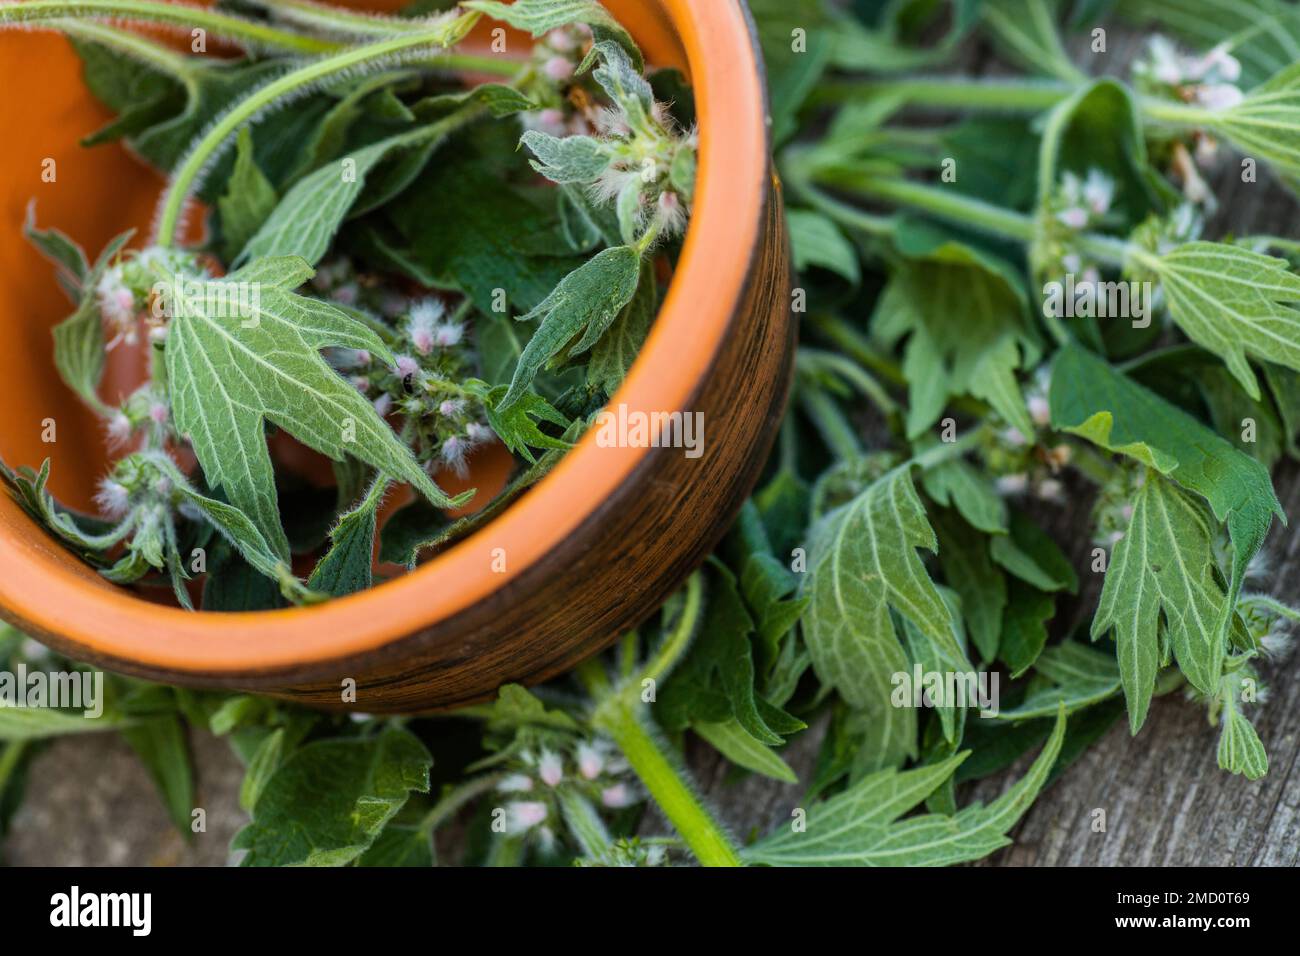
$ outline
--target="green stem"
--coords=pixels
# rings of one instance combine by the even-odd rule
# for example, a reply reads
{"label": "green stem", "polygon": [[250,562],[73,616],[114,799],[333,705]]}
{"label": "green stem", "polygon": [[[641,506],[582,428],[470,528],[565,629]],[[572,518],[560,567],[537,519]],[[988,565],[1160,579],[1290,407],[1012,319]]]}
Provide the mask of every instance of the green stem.
{"label": "green stem", "polygon": [[912,458],[910,464],[923,471],[963,455],[983,440],[989,430],[989,425],[980,425],[955,441],[941,443]]}
{"label": "green stem", "polygon": [[390,37],[399,33],[428,29],[435,24],[436,17],[409,18],[365,13],[296,0],[253,0],[253,4],[283,21],[305,28],[331,34],[365,38]]}
{"label": "green stem", "polygon": [[157,244],[164,247],[173,245],[185,203],[212,157],[243,124],[276,101],[300,89],[370,62],[397,56],[426,45],[450,46],[464,34],[479,15],[469,14],[442,24],[432,31],[400,36],[348,50],[313,62],[257,89],[224,114],[190,151],[174,174],[162,204],[156,234]]}
{"label": "green stem", "polygon": [[419,828],[431,837],[435,830],[457,814],[462,808],[480,796],[491,791],[505,775],[497,773],[488,775],[471,780],[454,788],[439,800],[420,822]]}
{"label": "green stem", "polygon": [[839,354],[802,346],[799,350],[796,361],[796,367],[808,372],[812,371],[820,367],[840,376],[857,388],[862,395],[872,401],[886,416],[898,414],[899,406],[877,381],[853,359]]}
{"label": "green stem", "polygon": [[818,388],[802,388],[799,395],[799,401],[803,410],[814,423],[820,436],[833,453],[842,461],[850,462],[862,457],[863,449],[856,431],[844,416],[831,396]]}
{"label": "green stem", "polygon": [[303,36],[262,23],[204,8],[156,0],[25,0],[20,3],[0,4],[0,27],[10,24],[33,24],[56,25],[55,21],[99,18],[133,22],[154,23],[186,30],[202,29],[216,38],[231,41],[240,45],[300,54],[318,54],[339,50],[341,43]]}
{"label": "green stem", "polygon": [[645,724],[640,708],[615,695],[596,708],[595,725],[613,739],[660,808],[678,831],[703,866],[743,866],[737,849],[707,808],[687,784],[682,773]]}
{"label": "green stem", "polygon": [[639,674],[631,683],[634,688],[639,688],[645,680],[659,681],[668,674],[684,654],[689,644],[699,617],[703,599],[703,576],[697,572],[688,579],[684,604],[675,627],[664,640],[656,652],[654,658],[643,667]]}
{"label": "green stem", "polygon": [[934,107],[945,110],[966,109],[1017,112],[1036,112],[1049,109],[1070,95],[1076,89],[1071,84],[1053,81],[998,80],[920,76],[895,80],[843,81],[829,83],[816,95],[816,99],[826,102],[836,102],[865,96],[886,95],[899,98],[916,107]]}
{"label": "green stem", "polygon": [[193,73],[189,59],[176,51],[149,40],[137,33],[92,21],[81,21],[68,20],[54,23],[61,33],[92,41],[125,54],[142,63],[183,83],[192,83]]}
{"label": "green stem", "polygon": [[645,679],[658,680],[667,675],[686,652],[700,616],[703,602],[703,578],[697,571],[688,581],[684,606],[674,629],[665,639],[653,658],[634,678],[615,687],[610,683],[608,673],[597,659],[588,659],[576,671],[595,702],[592,725],[614,741],[655,801],[703,866],[742,866],[736,847],[686,781],[684,772],[652,733],[639,693]]}

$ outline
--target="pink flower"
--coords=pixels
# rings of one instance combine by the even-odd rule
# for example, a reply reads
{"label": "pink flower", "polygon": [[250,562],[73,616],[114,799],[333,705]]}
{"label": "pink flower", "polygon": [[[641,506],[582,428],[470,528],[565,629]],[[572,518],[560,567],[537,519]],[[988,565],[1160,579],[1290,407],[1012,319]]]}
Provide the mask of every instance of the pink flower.
{"label": "pink flower", "polygon": [[658,214],[664,236],[674,236],[679,234],[684,230],[687,220],[687,213],[677,193],[672,191],[665,191],[660,195],[658,203]]}
{"label": "pink flower", "polygon": [[1083,207],[1069,207],[1058,214],[1058,220],[1072,230],[1081,230],[1087,225],[1089,214]]}
{"label": "pink flower", "polygon": [[149,414],[151,420],[156,424],[160,426],[165,425],[169,419],[169,410],[167,405],[160,402],[155,402],[150,405]]}
{"label": "pink flower", "polygon": [[516,773],[505,776],[497,785],[498,790],[504,792],[526,792],[531,790],[533,786],[533,780],[525,774]]}
{"label": "pink flower", "polygon": [[476,422],[471,422],[466,427],[467,436],[470,442],[475,445],[479,445],[492,440],[494,436],[493,430],[486,425]]}
{"label": "pink flower", "polygon": [[109,445],[115,448],[120,447],[130,440],[134,428],[127,416],[119,410],[109,420],[107,426],[107,434]]}
{"label": "pink flower", "polygon": [[129,492],[127,488],[113,479],[106,477],[100,481],[95,497],[95,501],[104,515],[111,519],[118,519],[124,517],[129,508]]}
{"label": "pink flower", "polygon": [[556,56],[547,60],[543,67],[543,71],[548,78],[555,82],[560,83],[568,81],[574,75],[575,67],[569,59],[561,56]]}
{"label": "pink flower", "polygon": [[556,787],[563,778],[563,770],[562,763],[558,755],[548,750],[543,750],[538,765],[539,776],[548,787]]}
{"label": "pink flower", "polygon": [[459,415],[464,411],[465,402],[460,399],[448,399],[440,403],[438,410],[441,416],[451,418]]}
{"label": "pink flower", "polygon": [[419,366],[416,360],[410,356],[402,355],[396,356],[396,367],[397,373],[400,378],[405,379],[415,376],[419,370]]}
{"label": "pink flower", "polygon": [[511,831],[518,833],[525,831],[545,821],[548,811],[545,803],[535,801],[511,802],[507,807],[508,825]]}
{"label": "pink flower", "polygon": [[453,435],[443,441],[440,451],[440,457],[444,464],[453,470],[459,475],[466,475],[468,470],[465,456],[469,448],[469,443],[462,437]]}
{"label": "pink flower", "polygon": [[391,395],[385,393],[374,400],[373,403],[375,410],[381,417],[385,417],[392,411],[393,400]]}
{"label": "pink flower", "polygon": [[620,783],[607,788],[602,791],[601,799],[604,806],[614,809],[627,807],[637,802],[637,798],[626,784]]}
{"label": "pink flower", "polygon": [[441,301],[435,298],[427,298],[417,303],[411,308],[407,324],[407,333],[416,351],[423,355],[427,355],[437,343],[437,332],[440,327],[438,323],[446,311]]}
{"label": "pink flower", "polygon": [[442,323],[434,331],[434,341],[437,346],[444,348],[450,348],[459,344],[462,340],[464,333],[464,327],[458,323]]}
{"label": "pink flower", "polygon": [[579,771],[585,779],[592,780],[599,776],[604,766],[604,760],[598,749],[592,745],[584,743],[577,748],[577,758]]}

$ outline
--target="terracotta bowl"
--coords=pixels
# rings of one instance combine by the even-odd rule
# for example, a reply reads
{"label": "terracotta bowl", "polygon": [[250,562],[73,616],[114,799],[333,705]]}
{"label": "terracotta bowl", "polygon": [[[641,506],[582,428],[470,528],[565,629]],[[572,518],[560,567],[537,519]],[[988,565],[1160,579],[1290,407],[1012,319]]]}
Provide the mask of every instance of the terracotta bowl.
{"label": "terracotta bowl", "polygon": [[[613,404],[648,413],[679,410],[704,413],[704,454],[691,460],[679,449],[600,447],[590,433],[548,477],[484,529],[404,576],[358,595],[314,607],[241,614],[184,612],[110,584],[59,546],[5,495],[0,495],[0,615],[68,656],[139,677],[188,686],[239,689],[340,708],[342,681],[356,680],[358,711],[405,712],[450,707],[490,697],[503,682],[538,682],[565,671],[650,615],[715,546],[760,474],[786,400],[795,334],[789,311],[789,263],[779,193],[770,167],[761,59],[742,0],[607,0],[655,62],[687,68],[697,96],[702,148],[696,205],[683,256],[650,337]],[[15,467],[53,458],[53,490],[65,503],[85,507],[105,461],[100,429],[55,373],[49,329],[68,312],[50,269],[19,235],[24,209],[35,196],[41,225],[63,228],[95,254],[110,236],[131,225],[147,227],[161,182],[120,148],[82,149],[76,141],[108,118],[81,84],[79,63],[63,39],[49,34],[0,35],[0,83],[29,93],[0,97],[0,125],[7,143],[0,155],[0,376],[5,398],[0,423],[0,456]],[[43,421],[57,422],[57,442],[42,442]],[[42,181],[44,159],[57,162],[56,182]]]}

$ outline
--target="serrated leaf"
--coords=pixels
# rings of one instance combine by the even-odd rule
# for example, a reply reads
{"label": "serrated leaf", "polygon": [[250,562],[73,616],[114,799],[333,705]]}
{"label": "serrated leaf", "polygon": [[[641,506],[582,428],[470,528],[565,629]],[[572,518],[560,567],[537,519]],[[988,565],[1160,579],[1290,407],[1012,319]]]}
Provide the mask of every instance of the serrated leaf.
{"label": "serrated leaf", "polygon": [[1121,685],[1120,669],[1110,654],[1075,641],[1066,641],[1043,651],[1035,663],[1035,680],[1025,698],[1016,708],[999,712],[996,719],[1014,721],[1051,717],[1062,707],[1068,715],[1119,693]]}
{"label": "serrated leaf", "polygon": [[653,262],[646,260],[642,264],[636,293],[607,331],[593,346],[587,368],[588,384],[612,397],[630,370],[648,335],[658,310],[658,291]]}
{"label": "serrated leaf", "polygon": [[562,185],[588,185],[595,182],[609,164],[611,158],[603,144],[593,138],[585,136],[572,136],[558,138],[537,130],[526,131],[521,140],[522,144],[533,152],[537,159],[530,162],[535,170],[553,182]]}
{"label": "serrated leaf", "polygon": [[1240,152],[1247,156],[1261,158],[1275,167],[1283,178],[1293,183],[1300,174],[1300,65],[1293,62],[1264,83],[1252,90],[1239,102],[1232,106],[1216,110],[1206,110],[1206,125],[1226,139]]}
{"label": "serrated leaf", "polygon": [[[941,594],[949,608],[954,621],[953,631],[947,640],[936,640],[930,637],[908,619],[902,619],[904,642],[912,668],[919,665],[923,674],[969,674],[974,672],[965,652],[965,636],[961,627],[960,602],[952,590],[944,589]],[[939,715],[944,740],[953,748],[960,742],[965,720],[965,707],[958,707],[957,700],[940,700],[935,702],[934,709]],[[960,653],[953,654],[954,646]]]}
{"label": "serrated leaf", "polygon": [[325,739],[306,744],[286,759],[266,784],[254,808],[252,822],[237,835],[231,847],[248,851],[242,866],[345,865],[362,855],[413,792],[428,793],[431,757],[420,740],[406,730],[390,726],[374,737]]}
{"label": "serrated leaf", "polygon": [[541,322],[522,354],[509,388],[497,409],[498,413],[504,413],[522,398],[543,366],[563,354],[568,357],[580,355],[596,344],[636,293],[641,269],[641,254],[634,248],[627,245],[604,250],[564,278],[541,304],[518,320]]}
{"label": "serrated leaf", "polygon": [[562,710],[549,708],[535,695],[518,684],[505,684],[498,690],[498,699],[491,705],[492,711],[487,720],[489,729],[493,731],[512,731],[520,727],[532,725],[549,727],[562,730],[579,730],[578,724]]}
{"label": "serrated leaf", "polygon": [[639,49],[629,33],[597,0],[517,0],[509,5],[495,0],[469,0],[461,5],[466,9],[479,11],[539,38],[554,29],[574,24],[584,24],[590,27],[597,41],[615,41],[625,50],[639,72],[645,66]]}
{"label": "serrated leaf", "polygon": [[1036,433],[1016,379],[1016,370],[1037,360],[1038,348],[1026,322],[1026,300],[1012,267],[971,246],[950,239],[936,230],[915,226],[897,240],[900,250],[910,258],[898,262],[879,300],[873,320],[873,333],[889,346],[908,336],[902,368],[909,384],[908,437],[914,439],[936,422],[951,397],[968,394],[986,401],[1026,438]]}
{"label": "serrated leaf", "polygon": [[1286,260],[1271,257],[1232,244],[1191,241],[1150,262],[1160,279],[1172,318],[1194,342],[1223,359],[1228,368],[1255,401],[1261,397],[1258,381],[1246,357],[1273,362],[1300,371],[1300,311],[1284,303],[1300,302],[1300,277],[1290,272]]}
{"label": "serrated leaf", "polygon": [[951,459],[926,470],[922,475],[922,484],[926,494],[938,504],[945,507],[954,507],[971,526],[993,536],[1008,531],[1008,513],[1005,501],[985,475],[963,459]]}
{"label": "serrated leaf", "polygon": [[372,570],[378,510],[388,483],[381,478],[363,500],[354,508],[342,515],[330,533],[331,545],[329,550],[317,565],[307,583],[310,589],[339,597],[369,589],[372,584]]}
{"label": "serrated leaf", "polygon": [[569,441],[546,434],[540,430],[539,422],[548,422],[559,427],[563,431],[569,429],[570,421],[541,396],[530,392],[524,393],[516,403],[508,407],[503,407],[507,386],[499,386],[489,392],[485,402],[489,425],[507,447],[531,463],[537,464],[532,448],[566,450],[573,446]]}
{"label": "serrated leaf", "polygon": [[1239,709],[1235,700],[1225,700],[1220,737],[1217,749],[1217,760],[1220,767],[1231,772],[1244,775],[1247,779],[1258,780],[1267,774],[1269,764],[1266,751],[1252,723]]}
{"label": "serrated leaf", "polygon": [[938,866],[978,859],[1010,843],[1006,835],[1032,803],[1044,785],[1060,751],[1066,727],[1064,712],[1058,714],[1052,734],[1024,777],[990,805],[973,804],[952,816],[932,814],[899,819],[942,785],[970,753],[962,752],[938,763],[906,771],[886,770],[866,777],[808,812],[804,832],[782,829],[741,852],[747,862],[779,866]]}
{"label": "serrated leaf", "polygon": [[1267,469],[1173,405],[1112,369],[1108,364],[1077,346],[1068,346],[1059,353],[1053,366],[1049,400],[1053,427],[1077,434],[1108,450],[1131,457],[1206,498],[1218,520],[1227,524],[1233,547],[1229,606],[1235,605],[1248,561],[1259,551],[1275,514],[1285,523],[1286,518],[1275,495]]}
{"label": "serrated leaf", "polygon": [[1162,657],[1158,629],[1162,609],[1170,647],[1183,673],[1196,688],[1211,696],[1218,691],[1226,644],[1218,623],[1231,611],[1215,574],[1212,518],[1203,505],[1158,473],[1148,470],[1135,500],[1130,526],[1113,550],[1092,631],[1094,639],[1114,627],[1121,675],[1129,711],[1131,732],[1136,733],[1144,721]]}
{"label": "serrated leaf", "polygon": [[813,531],[809,557],[809,574],[801,594],[811,600],[803,619],[803,633],[817,673],[824,684],[835,688],[852,707],[880,714],[882,722],[899,715],[888,714],[892,675],[908,670],[908,661],[891,618],[891,609],[907,618],[931,639],[947,647],[953,656],[962,656],[953,635],[954,619],[916,553],[916,548],[937,549],[937,540],[910,479],[910,466],[904,465],[882,476],[848,504],[827,515]]}
{"label": "serrated leaf", "polygon": [[350,454],[395,480],[408,482],[433,503],[449,508],[453,501],[437,487],[376,412],[371,404],[325,362],[319,350],[331,346],[359,348],[392,363],[392,354],[373,331],[327,303],[295,295],[292,291],[313,273],[304,260],[289,257],[255,262],[222,280],[184,280],[183,295],[167,290],[171,318],[164,352],[175,427],[189,437],[209,485],[222,487],[232,505],[249,517],[276,556],[287,563],[290,547],[281,525],[271,462],[263,422],[271,421],[311,447],[337,461]]}

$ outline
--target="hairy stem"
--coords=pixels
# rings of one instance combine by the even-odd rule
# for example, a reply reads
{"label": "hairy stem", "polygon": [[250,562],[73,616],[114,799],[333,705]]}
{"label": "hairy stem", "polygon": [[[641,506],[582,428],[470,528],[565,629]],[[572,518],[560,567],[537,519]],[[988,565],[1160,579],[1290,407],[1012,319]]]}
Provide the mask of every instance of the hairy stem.
{"label": "hairy stem", "polygon": [[340,49],[341,43],[305,36],[265,24],[205,8],[158,0],[25,0],[20,3],[0,4],[0,26],[26,24],[62,27],[57,21],[103,19],[158,24],[188,31],[202,29],[215,38],[229,41],[242,46],[300,54],[320,54]]}
{"label": "hairy stem", "polygon": [[633,679],[614,686],[599,659],[590,659],[579,666],[577,674],[596,702],[592,718],[593,726],[612,738],[655,801],[675,827],[702,865],[709,866],[742,866],[736,847],[686,780],[685,771],[653,732],[640,695],[644,680],[658,680],[667,675],[686,652],[700,616],[703,602],[702,576],[697,572],[688,580],[685,603],[678,621],[650,662]]}
{"label": "hairy stem", "polygon": [[280,100],[314,84],[369,64],[405,54],[424,46],[446,47],[459,40],[480,15],[472,13],[441,24],[431,31],[399,36],[358,47],[310,63],[259,88],[223,115],[191,150],[176,171],[163,200],[155,237],[159,246],[167,247],[174,243],[184,206],[209,162],[239,128],[263,110]]}

